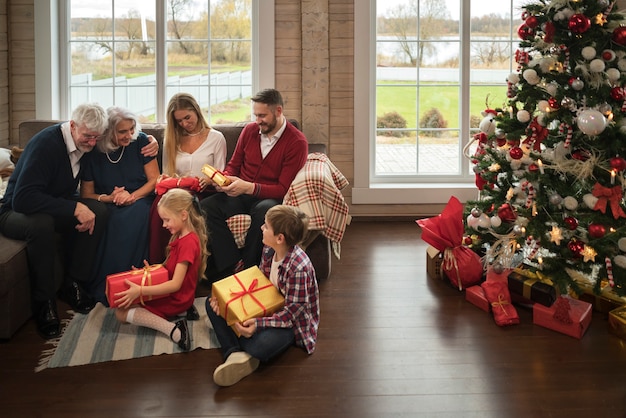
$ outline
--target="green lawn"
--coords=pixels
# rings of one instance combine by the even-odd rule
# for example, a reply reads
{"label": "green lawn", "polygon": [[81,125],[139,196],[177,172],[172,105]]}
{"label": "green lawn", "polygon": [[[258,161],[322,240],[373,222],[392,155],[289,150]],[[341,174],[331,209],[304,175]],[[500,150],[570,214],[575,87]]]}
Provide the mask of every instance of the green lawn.
{"label": "green lawn", "polygon": [[[414,85],[403,86],[401,82],[393,82],[393,86],[384,86],[385,82],[380,82],[377,91],[377,106],[376,113],[377,117],[389,112],[397,112],[407,120],[407,127],[416,128],[418,124],[416,117],[417,107],[417,100],[419,96],[419,117],[432,108],[437,108],[448,123],[448,128],[458,128],[459,100],[459,86],[431,86],[424,84],[419,89]],[[482,118],[480,112],[485,110],[487,95],[489,98],[489,108],[502,108],[506,102],[506,86],[484,86],[476,85],[471,87],[470,115]]]}

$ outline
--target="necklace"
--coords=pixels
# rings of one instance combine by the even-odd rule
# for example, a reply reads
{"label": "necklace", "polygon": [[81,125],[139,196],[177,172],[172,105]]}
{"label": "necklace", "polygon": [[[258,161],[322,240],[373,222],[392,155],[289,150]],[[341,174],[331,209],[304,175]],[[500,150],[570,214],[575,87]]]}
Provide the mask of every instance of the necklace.
{"label": "necklace", "polygon": [[114,161],[115,160],[112,160],[108,153],[106,153],[107,159],[113,164],[117,164],[121,159],[124,153],[125,147],[126,146],[122,147],[122,150],[118,159]]}
{"label": "necklace", "polygon": [[185,133],[185,136],[193,137],[194,136],[200,135],[205,129],[204,126],[201,130],[195,133]]}

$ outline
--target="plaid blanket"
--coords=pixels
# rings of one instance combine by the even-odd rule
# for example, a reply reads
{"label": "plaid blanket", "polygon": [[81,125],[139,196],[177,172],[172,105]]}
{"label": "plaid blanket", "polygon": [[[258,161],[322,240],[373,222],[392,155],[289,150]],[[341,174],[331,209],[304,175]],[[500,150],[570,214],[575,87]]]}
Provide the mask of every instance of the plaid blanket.
{"label": "plaid blanket", "polygon": [[283,200],[284,204],[296,206],[309,216],[309,231],[319,231],[331,241],[335,256],[340,259],[340,244],[346,227],[350,222],[351,218],[348,214],[348,207],[340,191],[349,184],[345,177],[330,160],[327,155],[320,153],[310,153],[304,166],[296,176]]}
{"label": "plaid blanket", "polygon": [[[331,241],[334,254],[339,260],[341,249],[340,244],[346,227],[350,222],[351,218],[348,214],[349,209],[340,190],[349,185],[348,181],[324,153],[310,153],[304,166],[296,176],[283,200],[283,204],[296,206],[309,216],[309,231],[318,231]],[[250,215],[240,214],[229,218],[227,223],[239,248],[244,246],[245,240],[251,221]]]}

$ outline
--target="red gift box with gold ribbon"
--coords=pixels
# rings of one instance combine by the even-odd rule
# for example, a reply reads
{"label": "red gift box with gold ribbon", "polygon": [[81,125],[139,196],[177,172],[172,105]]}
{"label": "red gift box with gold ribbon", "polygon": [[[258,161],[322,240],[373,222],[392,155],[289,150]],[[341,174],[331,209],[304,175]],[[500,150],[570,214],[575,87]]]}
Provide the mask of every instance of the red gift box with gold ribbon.
{"label": "red gift box with gold ribbon", "polygon": [[[156,264],[137,269],[109,275],[106,278],[106,296],[111,308],[117,307],[115,295],[129,288],[125,281],[127,279],[141,286],[149,286],[163,283],[169,280],[168,272],[162,264]],[[146,301],[161,298],[168,295],[159,295],[157,296],[143,296],[134,300],[132,304],[140,304],[144,305]]]}
{"label": "red gift box with gold ribbon", "polygon": [[212,294],[218,301],[220,314],[231,327],[237,322],[242,322],[248,319],[270,315],[282,308],[284,304],[284,298],[277,289],[261,271],[258,267],[254,266],[212,284]]}

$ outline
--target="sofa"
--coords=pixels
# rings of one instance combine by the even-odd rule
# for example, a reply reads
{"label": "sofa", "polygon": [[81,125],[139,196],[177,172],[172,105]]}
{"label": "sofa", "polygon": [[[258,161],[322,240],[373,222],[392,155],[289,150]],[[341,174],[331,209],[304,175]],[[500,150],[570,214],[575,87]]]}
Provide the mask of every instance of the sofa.
{"label": "sofa", "polygon": [[[26,258],[26,247],[25,242],[10,239],[0,234],[0,339],[8,339],[31,317],[30,296],[30,283]],[[315,267],[318,280],[324,280],[330,275],[332,250],[330,240],[319,231],[311,231],[304,244],[305,249]],[[34,134],[47,127],[59,122],[55,120],[28,120],[21,123],[19,127],[19,140],[17,146],[23,148]],[[227,161],[231,157],[241,131],[246,123],[212,125],[224,134],[227,144]],[[146,134],[155,136],[160,145],[158,160],[160,168],[162,163],[163,136],[165,124],[143,124],[142,129]],[[326,145],[311,143],[308,148],[310,153],[326,153]],[[62,276],[62,266],[56,269],[55,276]],[[56,279],[59,284],[62,277],[57,277]],[[297,121],[290,120],[297,126]]]}

